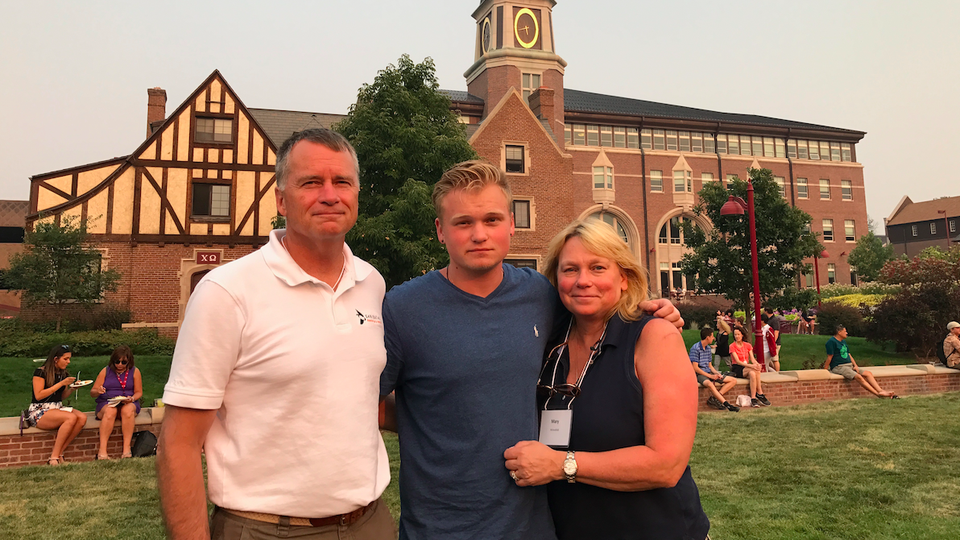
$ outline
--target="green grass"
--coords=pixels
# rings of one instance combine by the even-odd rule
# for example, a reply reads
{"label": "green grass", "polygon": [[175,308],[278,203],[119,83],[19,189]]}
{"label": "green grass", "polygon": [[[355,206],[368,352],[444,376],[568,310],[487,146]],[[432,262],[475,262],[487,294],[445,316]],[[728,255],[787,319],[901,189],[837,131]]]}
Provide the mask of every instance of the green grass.
{"label": "green grass", "polygon": [[[18,416],[20,411],[30,404],[32,393],[32,377],[34,370],[42,365],[28,358],[0,358],[0,417]],[[136,356],[136,366],[141,372],[144,394],[140,404],[151,407],[155,399],[162,397],[163,388],[169,375],[171,356]],[[69,373],[74,376],[80,371],[81,378],[95,380],[101,369],[106,366],[109,357],[74,357],[68,369]],[[90,395],[90,385],[80,389],[68,398],[68,403],[83,411],[95,411],[95,401]]]}
{"label": "green grass", "polygon": [[[954,540],[960,527],[960,475],[956,474],[960,458],[960,393],[907,397],[898,401],[867,399],[751,410],[738,413],[701,413],[691,465],[704,507],[712,522],[711,535],[715,540],[928,540]],[[0,471],[0,539],[12,540],[56,537],[61,540],[112,539],[163,539],[152,458],[141,459],[71,464],[58,468],[42,466]],[[394,479],[384,495],[395,517],[399,515],[396,475],[399,465],[396,436],[385,434]]]}
{"label": "green grass", "polygon": [[[782,348],[780,356],[781,370],[797,370],[804,369],[803,365],[806,360],[816,361],[819,368],[826,359],[825,345],[830,336],[783,334],[781,341]],[[891,342],[885,350],[878,344],[870,342],[860,337],[848,337],[846,341],[850,351],[859,365],[868,366],[873,366],[916,363],[916,359],[913,355],[896,353]],[[688,350],[699,338],[699,330],[684,330],[683,335],[684,341]]]}

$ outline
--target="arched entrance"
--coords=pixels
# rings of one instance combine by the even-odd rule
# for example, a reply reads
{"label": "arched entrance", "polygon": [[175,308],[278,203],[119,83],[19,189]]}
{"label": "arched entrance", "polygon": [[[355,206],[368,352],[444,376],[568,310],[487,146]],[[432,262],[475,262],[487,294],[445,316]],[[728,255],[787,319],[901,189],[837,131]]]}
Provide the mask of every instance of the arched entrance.
{"label": "arched entrance", "polygon": [[635,255],[638,253],[639,237],[636,226],[632,219],[624,212],[618,208],[610,206],[595,205],[582,213],[580,219],[592,218],[600,220],[610,225],[616,231],[618,235],[628,246]]}
{"label": "arched entrance", "polygon": [[706,230],[710,229],[709,222],[681,209],[677,209],[663,218],[658,224],[655,250],[657,263],[659,290],[661,297],[669,297],[671,292],[684,294],[697,290],[696,275],[687,275],[683,273],[680,262],[683,256],[691,250],[686,245],[682,226],[684,222],[692,222],[695,227]]}

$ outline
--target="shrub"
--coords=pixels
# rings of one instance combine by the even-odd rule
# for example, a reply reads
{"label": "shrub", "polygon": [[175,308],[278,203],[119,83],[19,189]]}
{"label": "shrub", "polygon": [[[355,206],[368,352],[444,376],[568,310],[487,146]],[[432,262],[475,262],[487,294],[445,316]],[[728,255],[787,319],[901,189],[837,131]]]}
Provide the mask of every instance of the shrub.
{"label": "shrub", "polygon": [[862,315],[859,309],[838,302],[830,301],[823,303],[817,314],[817,321],[820,335],[834,335],[837,325],[843,325],[851,336],[865,336],[865,323]]}
{"label": "shrub", "polygon": [[127,345],[133,350],[134,354],[171,355],[175,344],[174,340],[160,335],[153,329],[139,329],[135,331],[105,330],[78,332],[44,333],[11,325],[0,334],[0,357],[45,357],[54,346],[64,344],[70,345],[77,356],[92,356],[109,355],[118,345]]}
{"label": "shrub", "polygon": [[764,302],[764,307],[770,307],[783,313],[793,310],[799,309],[804,310],[815,306],[817,301],[816,290],[811,288],[799,289],[795,287],[790,287],[781,291],[779,295],[769,299]]}
{"label": "shrub", "polygon": [[847,306],[858,307],[861,305],[871,306],[875,306],[888,296],[887,295],[873,294],[847,294],[849,295],[837,296],[830,299],[830,303],[839,303]]}
{"label": "shrub", "polygon": [[[835,283],[821,287],[821,299],[824,300],[831,298],[856,294],[873,295],[881,295],[894,294],[900,290],[900,286],[877,282],[864,282],[857,286]],[[804,289],[808,291],[813,289]]]}
{"label": "shrub", "polygon": [[730,302],[722,298],[716,297],[701,296],[701,297],[692,298],[679,303],[676,306],[684,319],[684,329],[690,329],[691,323],[695,323],[699,329],[705,326],[714,327],[715,325],[717,311],[723,311],[727,309],[731,306]]}
{"label": "shrub", "polygon": [[936,283],[929,283],[921,286],[906,288],[898,294],[885,299],[872,310],[866,331],[866,337],[871,341],[881,343],[888,340],[894,340],[897,352],[912,351],[920,357],[932,357],[946,334],[945,324],[952,320],[960,319],[960,287],[954,286],[944,287]]}

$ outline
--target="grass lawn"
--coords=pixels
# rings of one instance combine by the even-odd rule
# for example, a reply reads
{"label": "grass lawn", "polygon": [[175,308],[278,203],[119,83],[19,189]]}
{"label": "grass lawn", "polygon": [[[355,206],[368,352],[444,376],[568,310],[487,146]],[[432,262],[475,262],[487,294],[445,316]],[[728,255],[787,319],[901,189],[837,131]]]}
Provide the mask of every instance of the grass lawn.
{"label": "grass lawn", "polygon": [[[907,397],[898,401],[867,399],[751,410],[737,414],[701,413],[691,464],[705,510],[712,521],[711,536],[717,540],[743,539],[824,540],[884,539],[919,540],[955,539],[960,526],[960,476],[956,473],[960,457],[960,393]],[[60,539],[163,539],[152,458],[73,464],[57,468],[42,466],[0,471],[0,538],[11,540],[56,537]],[[395,479],[398,465],[396,436],[385,435]],[[395,516],[400,512],[395,480],[385,495]]]}
{"label": "grass lawn", "polygon": [[[32,377],[34,370],[43,365],[28,358],[0,358],[0,417],[19,416],[20,411],[30,404],[32,393]],[[169,375],[171,356],[136,356],[135,360],[136,366],[141,372],[144,390],[144,395],[140,403],[144,406],[151,406],[157,398],[162,396],[163,388]],[[69,373],[74,376],[79,372],[83,379],[95,380],[100,371],[107,364],[109,357],[73,357],[68,368]],[[90,385],[74,393],[67,401],[82,411],[95,411],[95,401],[90,395]]]}
{"label": "grass lawn", "polygon": [[[798,370],[803,369],[803,362],[809,360],[815,360],[821,367],[826,358],[825,345],[830,336],[785,334],[781,338],[781,370]],[[901,354],[894,352],[892,341],[886,350],[876,343],[868,342],[865,338],[857,337],[847,337],[847,342],[850,352],[859,365],[867,366],[876,365],[911,364],[916,363],[916,358],[911,354]],[[684,341],[688,350],[699,338],[699,330],[684,330],[683,335]]]}

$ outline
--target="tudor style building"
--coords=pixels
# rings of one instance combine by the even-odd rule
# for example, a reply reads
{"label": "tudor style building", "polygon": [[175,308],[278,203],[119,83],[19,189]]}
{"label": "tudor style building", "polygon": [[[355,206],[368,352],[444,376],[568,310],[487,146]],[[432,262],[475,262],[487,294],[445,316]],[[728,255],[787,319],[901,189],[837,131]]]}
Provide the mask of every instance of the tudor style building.
{"label": "tudor style building", "polygon": [[926,247],[937,247],[948,249],[960,241],[960,196],[946,197],[914,203],[909,197],[904,196],[891,213],[884,221],[887,237],[897,256],[906,255],[910,257],[916,256]]}
{"label": "tudor style building", "polygon": [[[540,266],[548,241],[570,220],[593,215],[613,226],[650,273],[652,293],[695,286],[678,268],[685,249],[680,222],[695,219],[691,210],[704,182],[725,182],[734,175],[745,178],[749,167],[771,168],[788,202],[810,213],[830,256],[821,260],[821,281],[848,283],[856,278],[845,257],[868,228],[862,166],[856,159],[856,147],[864,132],[752,115],[723,113],[564,88],[565,61],[557,54],[552,19],[555,0],[484,0],[472,14],[477,26],[473,62],[465,73],[467,91],[446,90],[477,153],[504,168],[512,184],[517,231],[508,260],[516,265]],[[158,88],[148,90],[147,138],[128,156],[31,177],[30,221],[71,215],[90,219],[89,229],[102,248],[104,263],[123,273],[119,291],[106,298],[130,308],[135,324],[175,332],[192,289],[206,271],[264,245],[276,210],[273,194],[275,150],[292,133],[311,127],[329,127],[343,115],[247,108],[216,70],[171,114],[166,116],[166,93]],[[813,286],[813,272],[798,285]]]}

